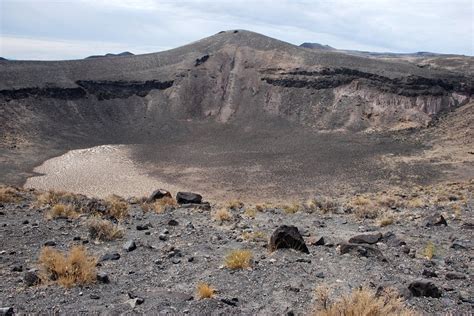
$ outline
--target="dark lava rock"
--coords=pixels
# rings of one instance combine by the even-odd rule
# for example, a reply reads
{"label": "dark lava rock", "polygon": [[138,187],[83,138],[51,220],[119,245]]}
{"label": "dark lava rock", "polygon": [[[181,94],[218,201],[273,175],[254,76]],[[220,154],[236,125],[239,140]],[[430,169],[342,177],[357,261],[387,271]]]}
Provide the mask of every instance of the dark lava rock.
{"label": "dark lava rock", "polygon": [[437,298],[441,297],[441,291],[434,283],[427,281],[415,281],[411,283],[410,283],[408,287],[410,291],[414,296],[419,297],[423,296]]}
{"label": "dark lava rock", "polygon": [[36,285],[40,283],[40,280],[38,276],[36,271],[31,270],[27,272],[26,272],[23,279],[24,283],[28,286],[32,286]]}
{"label": "dark lava rock", "polygon": [[429,227],[434,226],[438,226],[442,225],[447,226],[447,223],[443,215],[439,214],[435,214],[430,216],[425,219],[424,226]]}
{"label": "dark lava rock", "polygon": [[291,248],[306,253],[310,253],[297,227],[284,225],[277,228],[272,235],[270,239],[269,245],[269,249],[272,251],[283,248]]}
{"label": "dark lava rock", "polygon": [[423,276],[431,278],[432,277],[437,277],[437,274],[433,271],[424,269],[422,273]]}
{"label": "dark lava rock", "polygon": [[108,274],[104,272],[99,272],[97,275],[97,281],[101,283],[108,284],[106,283],[110,283],[110,280]]}
{"label": "dark lava rock", "polygon": [[374,244],[381,240],[382,236],[382,234],[381,233],[378,233],[374,234],[367,234],[357,235],[350,238],[348,242],[350,243],[359,244]]}
{"label": "dark lava rock", "polygon": [[52,247],[56,245],[56,242],[54,241],[48,241],[44,243],[44,246],[48,246]]}
{"label": "dark lava rock", "polygon": [[100,296],[96,294],[90,294],[90,296],[88,296],[92,299],[93,299],[97,300],[100,299]]}
{"label": "dark lava rock", "polygon": [[375,257],[380,259],[384,259],[383,255],[379,249],[373,246],[365,244],[340,243],[342,244],[339,244],[339,250],[341,255],[348,253],[351,254],[366,257]]}
{"label": "dark lava rock", "polygon": [[14,311],[13,307],[1,307],[0,310],[0,316],[10,316],[14,315]]}
{"label": "dark lava rock", "polygon": [[147,230],[151,227],[152,227],[151,223],[146,223],[148,224],[140,224],[136,226],[136,229],[139,231]]}
{"label": "dark lava rock", "polygon": [[22,272],[23,270],[23,266],[21,265],[14,265],[13,267],[12,265],[11,271],[14,272]]}
{"label": "dark lava rock", "polygon": [[381,241],[385,242],[388,246],[393,247],[400,247],[407,244],[406,243],[404,240],[403,240],[399,238],[392,232],[387,232],[382,236]]}
{"label": "dark lava rock", "polygon": [[445,277],[449,280],[457,280],[466,279],[466,276],[464,274],[456,272],[448,272]]}
{"label": "dark lava rock", "polygon": [[228,305],[233,306],[237,306],[239,300],[237,299],[239,298],[234,298],[230,299],[226,298],[221,298],[221,302],[222,302]]}
{"label": "dark lava rock", "polygon": [[176,196],[176,199],[179,204],[201,204],[202,200],[202,196],[199,194],[188,192],[178,192]]}
{"label": "dark lava rock", "polygon": [[136,243],[132,240],[127,241],[123,246],[123,249],[129,252],[135,250],[137,248]]}
{"label": "dark lava rock", "polygon": [[451,244],[450,248],[457,250],[464,250],[468,248],[467,246],[459,242],[456,242],[456,241]]}
{"label": "dark lava rock", "polygon": [[178,226],[179,224],[179,222],[173,219],[169,220],[167,224],[170,226]]}
{"label": "dark lava rock", "polygon": [[155,190],[147,199],[147,202],[150,203],[163,198],[166,197],[172,198],[170,197],[172,197],[170,192],[166,190],[161,189],[157,189],[159,190]]}
{"label": "dark lava rock", "polygon": [[195,64],[196,67],[202,64],[208,60],[209,59],[209,55],[205,55],[200,58],[196,59]]}
{"label": "dark lava rock", "polygon": [[466,222],[462,224],[461,227],[463,229],[470,229],[470,230],[474,229],[474,223],[468,222]]}

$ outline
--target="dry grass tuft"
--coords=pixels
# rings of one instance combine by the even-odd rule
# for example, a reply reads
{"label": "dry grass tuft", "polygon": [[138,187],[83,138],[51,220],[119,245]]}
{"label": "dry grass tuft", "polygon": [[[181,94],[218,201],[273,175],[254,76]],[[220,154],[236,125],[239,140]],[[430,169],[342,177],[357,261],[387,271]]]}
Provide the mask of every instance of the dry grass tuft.
{"label": "dry grass tuft", "polygon": [[174,198],[170,197],[164,197],[160,199],[159,199],[152,203],[146,203],[146,202],[141,204],[142,209],[146,212],[153,210],[157,213],[161,213],[165,211],[168,208],[176,207],[178,204],[176,200]]}
{"label": "dry grass tuft", "polygon": [[402,299],[398,297],[394,291],[384,291],[381,296],[376,296],[375,293],[368,289],[358,289],[354,291],[349,295],[344,296],[333,303],[329,303],[329,291],[324,289],[316,294],[319,304],[314,315],[319,316],[363,315],[370,316],[411,316],[418,315],[416,312],[406,307]]}
{"label": "dry grass tuft", "polygon": [[282,209],[288,214],[294,214],[299,211],[301,207],[299,203],[293,202],[295,203],[289,204],[291,205],[286,205],[282,206]]}
{"label": "dry grass tuft", "polygon": [[418,198],[413,198],[408,201],[407,206],[410,208],[420,208],[424,206],[425,204],[422,199]]}
{"label": "dry grass tuft", "polygon": [[319,201],[317,202],[318,206],[319,209],[322,214],[334,213],[337,212],[339,206],[337,201],[326,198]]}
{"label": "dry grass tuft", "polygon": [[118,226],[107,220],[104,220],[96,218],[90,221],[88,225],[89,229],[89,235],[91,239],[99,240],[104,241],[109,241],[124,237],[123,236],[123,232]]}
{"label": "dry grass tuft", "polygon": [[371,200],[369,198],[365,196],[359,195],[360,196],[356,196],[351,200],[351,204],[357,206],[368,206],[371,202]]}
{"label": "dry grass tuft", "polygon": [[257,212],[256,208],[249,208],[245,210],[243,214],[245,217],[253,219],[256,217],[257,213]]}
{"label": "dry grass tuft", "polygon": [[266,234],[264,232],[260,231],[257,231],[253,232],[245,232],[241,235],[244,240],[256,242],[257,241],[265,241],[267,238]]}
{"label": "dry grass tuft", "polygon": [[43,206],[53,206],[57,204],[76,204],[79,199],[80,195],[62,191],[49,190],[40,194],[36,196],[36,205],[40,207]]}
{"label": "dry grass tuft", "polygon": [[47,219],[51,219],[64,218],[73,219],[78,218],[80,214],[75,209],[72,205],[67,205],[59,203],[60,204],[55,204],[45,215]]}
{"label": "dry grass tuft", "polygon": [[384,214],[384,216],[383,217],[379,219],[378,224],[380,227],[384,227],[393,224],[395,220],[393,216],[389,214]]}
{"label": "dry grass tuft", "polygon": [[197,286],[197,295],[199,299],[212,298],[214,295],[216,290],[208,284],[203,282],[200,282]]}
{"label": "dry grass tuft", "polygon": [[213,214],[213,215],[214,220],[221,222],[221,223],[225,221],[229,221],[232,219],[232,215],[226,208],[222,208],[218,210]]}
{"label": "dry grass tuft", "polygon": [[435,256],[436,248],[435,250],[435,245],[430,241],[429,241],[423,250],[422,253],[426,259],[430,260]]}
{"label": "dry grass tuft", "polygon": [[5,186],[0,186],[0,202],[3,203],[11,203],[18,202],[21,198],[19,192],[16,188]]}
{"label": "dry grass tuft", "polygon": [[68,288],[75,285],[84,285],[94,283],[97,277],[96,264],[98,260],[94,257],[88,255],[86,249],[82,246],[73,246],[67,254],[64,254],[59,251],[49,247],[44,247],[41,251],[39,259],[39,263],[41,267],[40,274],[42,280],[47,282],[50,281],[56,282],[61,285]]}
{"label": "dry grass tuft", "polygon": [[374,219],[378,217],[379,215],[379,210],[374,208],[370,206],[367,206],[363,207],[358,207],[354,209],[354,214],[357,218],[362,219]]}
{"label": "dry grass tuft", "polygon": [[106,199],[107,211],[106,210],[107,215],[114,218],[118,220],[122,220],[128,216],[129,205],[127,201],[121,197],[116,195],[111,195]]}
{"label": "dry grass tuft", "polygon": [[226,207],[230,209],[234,209],[236,210],[241,208],[244,207],[244,203],[239,200],[236,199],[228,201]]}
{"label": "dry grass tuft", "polygon": [[251,262],[253,257],[252,252],[249,250],[237,249],[238,250],[233,250],[230,252],[228,254],[225,258],[225,266],[230,269],[243,269],[248,268],[251,266]]}

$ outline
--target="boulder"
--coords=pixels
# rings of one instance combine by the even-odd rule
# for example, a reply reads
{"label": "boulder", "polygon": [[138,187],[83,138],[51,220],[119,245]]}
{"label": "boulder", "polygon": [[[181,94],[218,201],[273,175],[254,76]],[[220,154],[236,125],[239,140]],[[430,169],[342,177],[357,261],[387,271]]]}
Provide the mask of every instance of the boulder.
{"label": "boulder", "polygon": [[433,283],[429,281],[428,281],[418,280],[420,281],[415,281],[409,284],[408,288],[413,295],[417,297],[419,297],[423,296],[437,298],[441,297],[441,290]]}
{"label": "boulder", "polygon": [[359,256],[368,257],[375,257],[380,259],[385,260],[385,259],[381,252],[377,247],[366,244],[341,243],[340,245],[339,243],[338,249],[341,255],[348,253],[351,254]]}
{"label": "boulder", "polygon": [[136,243],[132,240],[127,241],[123,246],[123,249],[127,251],[128,252],[130,252],[136,249],[137,248]]}
{"label": "boulder", "polygon": [[270,239],[269,245],[269,249],[272,251],[283,248],[290,248],[306,253],[310,253],[297,227],[293,226],[282,225],[275,230]]}
{"label": "boulder", "polygon": [[104,272],[99,272],[97,275],[97,281],[101,283],[108,284],[106,283],[110,283],[110,280],[108,274]]}
{"label": "boulder", "polygon": [[15,314],[14,311],[13,307],[0,307],[0,316],[11,316]]}
{"label": "boulder", "polygon": [[194,193],[190,192],[178,192],[176,196],[176,199],[179,204],[201,204],[202,200],[202,196],[199,194]]}
{"label": "boulder", "polygon": [[350,238],[348,242],[350,243],[359,244],[374,244],[381,240],[382,236],[382,234],[380,233],[377,233],[373,234],[363,234],[354,236]]}
{"label": "boulder", "polygon": [[170,192],[166,190],[162,189],[157,189],[147,198],[147,202],[150,203],[163,198],[166,197],[172,198],[170,197],[172,197]]}
{"label": "boulder", "polygon": [[435,214],[430,216],[429,216],[425,219],[424,224],[424,226],[429,227],[434,226],[438,226],[442,225],[447,226],[447,223],[443,215],[439,214]]}

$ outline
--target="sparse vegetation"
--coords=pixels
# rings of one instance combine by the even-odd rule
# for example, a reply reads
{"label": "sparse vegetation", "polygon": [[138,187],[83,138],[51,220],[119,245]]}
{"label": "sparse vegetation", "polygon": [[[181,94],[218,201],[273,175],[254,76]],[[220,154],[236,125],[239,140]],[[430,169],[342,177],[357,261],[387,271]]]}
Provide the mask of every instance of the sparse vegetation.
{"label": "sparse vegetation", "polygon": [[431,260],[435,255],[435,246],[431,241],[429,242],[428,242],[422,252],[423,256],[429,260]]}
{"label": "sparse vegetation", "polygon": [[36,205],[40,207],[44,206],[48,206],[52,207],[57,204],[71,204],[69,205],[79,204],[78,202],[80,195],[62,191],[48,190],[50,191],[43,192],[37,195],[36,200]]}
{"label": "sparse vegetation", "polygon": [[226,255],[225,260],[225,266],[230,269],[244,269],[250,267],[253,256],[251,251],[249,250],[237,249],[238,250],[233,250]]}
{"label": "sparse vegetation", "polygon": [[411,208],[419,208],[423,207],[425,203],[423,201],[421,198],[415,197],[417,198],[413,198],[408,201],[407,206]]}
{"label": "sparse vegetation", "polygon": [[363,207],[356,207],[354,211],[354,215],[358,218],[361,219],[374,219],[378,217],[379,215],[379,210],[371,206],[365,206]]}
{"label": "sparse vegetation", "polygon": [[167,208],[173,208],[177,206],[178,204],[176,200],[174,198],[166,196],[160,199],[159,199],[152,203],[147,203],[145,202],[141,204],[143,211],[147,212],[151,210],[155,211],[156,213],[160,213],[164,212]]}
{"label": "sparse vegetation", "polygon": [[20,197],[20,195],[17,189],[12,187],[4,186],[0,186],[0,203],[13,203],[19,201]]}
{"label": "sparse vegetation", "polygon": [[394,291],[384,291],[380,296],[376,296],[375,293],[368,289],[364,288],[355,290],[349,295],[344,296],[332,303],[329,300],[329,291],[326,287],[316,291],[318,305],[314,314],[316,316],[366,315],[375,316],[408,316],[417,315],[417,313],[405,306],[404,302],[398,296]]}
{"label": "sparse vegetation", "polygon": [[239,200],[235,199],[228,201],[226,207],[230,209],[234,209],[236,210],[241,208],[244,207],[244,203]]}
{"label": "sparse vegetation", "polygon": [[267,237],[265,233],[261,231],[256,231],[252,232],[245,232],[241,235],[244,240],[256,242],[257,241],[263,241],[267,239]]}
{"label": "sparse vegetation", "polygon": [[67,205],[59,203],[51,207],[49,211],[45,215],[47,219],[67,218],[72,219],[77,218],[80,214],[75,209],[72,205]]}
{"label": "sparse vegetation", "polygon": [[204,282],[200,282],[197,286],[197,295],[199,299],[201,299],[212,298],[214,295],[216,290],[208,284]]}
{"label": "sparse vegetation", "polygon": [[100,218],[95,218],[90,220],[88,225],[90,238],[92,239],[104,241],[109,241],[123,237],[123,231],[119,227],[108,220],[98,219]]}
{"label": "sparse vegetation", "polygon": [[351,201],[352,205],[359,206],[368,206],[371,202],[371,201],[368,197],[360,195],[359,196],[355,196]]}
{"label": "sparse vegetation", "polygon": [[213,216],[214,220],[215,220],[222,223],[222,222],[229,221],[232,219],[232,215],[229,211],[229,210],[225,208],[222,208],[214,212]]}
{"label": "sparse vegetation", "polygon": [[84,285],[94,283],[97,277],[96,266],[98,260],[94,257],[89,255],[83,246],[73,246],[67,254],[64,254],[59,251],[49,247],[44,247],[41,251],[39,258],[39,263],[41,268],[40,273],[41,279],[45,282],[55,282],[64,287],[70,287],[76,285]]}
{"label": "sparse vegetation", "polygon": [[245,216],[248,218],[254,219],[256,217],[257,213],[257,212],[256,208],[249,208],[245,210],[243,214]]}
{"label": "sparse vegetation", "polygon": [[128,216],[128,213],[129,205],[122,197],[115,195],[111,195],[113,196],[109,196],[106,200],[107,208],[107,212],[106,210],[107,215],[114,218],[118,220],[121,220]]}
{"label": "sparse vegetation", "polygon": [[299,203],[293,202],[295,203],[289,204],[291,205],[286,205],[282,206],[282,209],[288,214],[293,214],[299,211],[301,207]]}
{"label": "sparse vegetation", "polygon": [[395,220],[393,215],[389,214],[384,214],[382,218],[379,219],[378,224],[380,227],[384,227],[393,224]]}

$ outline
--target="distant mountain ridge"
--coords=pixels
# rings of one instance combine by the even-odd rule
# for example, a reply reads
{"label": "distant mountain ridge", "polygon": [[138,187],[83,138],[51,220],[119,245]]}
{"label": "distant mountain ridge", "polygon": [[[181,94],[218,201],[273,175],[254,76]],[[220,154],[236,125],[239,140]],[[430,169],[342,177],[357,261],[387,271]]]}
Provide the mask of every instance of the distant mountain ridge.
{"label": "distant mountain ridge", "polygon": [[134,56],[134,54],[130,52],[126,51],[125,52],[119,53],[118,54],[108,53],[104,55],[94,55],[84,58],[87,59],[100,58],[111,57],[115,57],[130,56]]}

